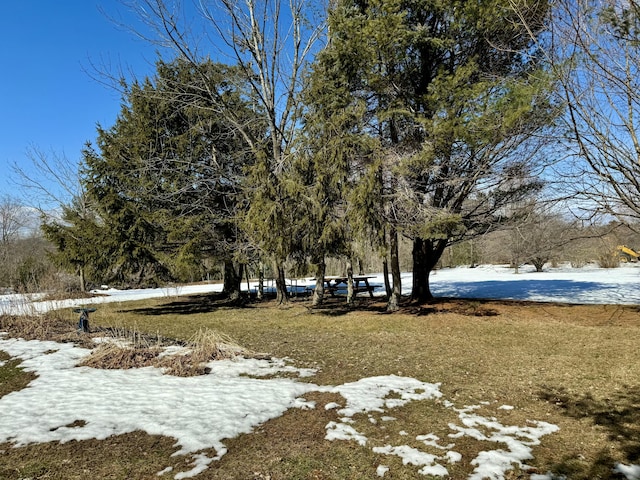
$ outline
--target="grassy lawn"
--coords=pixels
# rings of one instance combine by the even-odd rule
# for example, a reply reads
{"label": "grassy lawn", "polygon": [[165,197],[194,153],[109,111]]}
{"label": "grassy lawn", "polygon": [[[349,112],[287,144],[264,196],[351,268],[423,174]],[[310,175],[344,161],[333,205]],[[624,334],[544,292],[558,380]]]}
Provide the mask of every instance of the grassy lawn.
{"label": "grassy lawn", "polygon": [[[363,299],[356,309],[348,310],[337,300],[321,310],[311,310],[305,301],[295,301],[290,308],[280,308],[268,303],[229,308],[211,297],[186,297],[100,305],[91,318],[91,327],[110,326],[185,340],[204,327],[230,336],[243,347],[278,357],[290,357],[300,366],[320,369],[308,382],[332,386],[373,376],[393,374],[441,384],[442,396],[457,406],[482,405],[478,412],[508,425],[526,425],[528,420],[540,420],[560,426],[560,431],[546,436],[533,450],[534,459],[526,462],[540,473],[552,472],[572,479],[623,478],[611,471],[615,463],[640,463],[640,320],[637,306],[577,306],[493,301],[443,300],[430,305],[406,307],[401,313],[386,314],[382,304]],[[415,466],[403,465],[399,458],[384,456],[354,442],[324,440],[326,424],[337,417],[335,411],[318,408],[311,410],[294,410],[257,428],[254,433],[225,441],[229,452],[196,479],[345,479],[376,478],[376,466],[382,463],[391,467],[385,478],[399,479],[424,478]],[[0,443],[0,479],[161,478],[155,474],[167,465],[184,466],[188,459],[170,455],[176,451],[173,440],[137,432],[101,440],[38,445],[16,448]],[[356,416],[357,427],[377,444],[416,445],[415,436],[430,433],[446,438],[457,415],[437,402],[414,402],[393,411],[394,427],[384,430]],[[465,479],[474,469],[468,462],[493,444],[456,439],[456,450],[467,460],[448,467],[451,479]],[[11,360],[0,365],[0,396],[24,387],[31,378]],[[314,393],[304,397],[321,405],[338,399],[336,394]],[[63,314],[72,329],[78,315],[66,310]],[[529,478],[531,473],[515,472],[507,478]],[[501,404],[515,407],[510,410],[500,410]]]}

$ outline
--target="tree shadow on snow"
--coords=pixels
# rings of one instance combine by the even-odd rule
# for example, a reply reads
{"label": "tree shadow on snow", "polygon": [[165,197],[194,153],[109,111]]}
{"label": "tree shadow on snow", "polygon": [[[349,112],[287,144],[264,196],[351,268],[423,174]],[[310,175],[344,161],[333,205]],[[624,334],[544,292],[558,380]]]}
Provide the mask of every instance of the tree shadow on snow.
{"label": "tree shadow on snow", "polygon": [[448,282],[443,285],[438,285],[436,276],[432,284],[432,290],[435,296],[442,297],[500,299],[538,300],[543,297],[550,299],[557,297],[559,302],[568,298],[579,300],[591,298],[596,299],[602,299],[602,303],[612,303],[606,300],[620,298],[619,286],[605,283],[585,281],[559,280],[520,280],[516,279],[507,281],[499,280],[472,282]]}
{"label": "tree shadow on snow", "polygon": [[[576,419],[586,419],[606,432],[611,443],[617,447],[613,451],[622,456],[622,463],[628,465],[640,465],[640,386],[626,386],[623,390],[612,392],[608,398],[602,399],[595,399],[590,394],[578,395],[569,393],[563,388],[544,387],[540,394],[540,398],[563,410],[564,415]],[[620,457],[612,454],[612,449],[607,447],[601,451],[595,461],[590,464],[575,456],[567,455],[562,462],[554,466],[553,472],[574,479],[622,479],[627,478],[614,470],[615,465],[620,462]]]}

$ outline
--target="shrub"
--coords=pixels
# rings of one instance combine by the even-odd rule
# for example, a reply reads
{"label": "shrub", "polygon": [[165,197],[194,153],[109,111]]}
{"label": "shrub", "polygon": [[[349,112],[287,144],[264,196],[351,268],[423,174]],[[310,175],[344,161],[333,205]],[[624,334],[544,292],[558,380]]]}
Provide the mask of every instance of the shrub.
{"label": "shrub", "polygon": [[597,261],[598,265],[602,268],[618,268],[620,265],[620,260],[616,252],[608,252],[600,254]]}

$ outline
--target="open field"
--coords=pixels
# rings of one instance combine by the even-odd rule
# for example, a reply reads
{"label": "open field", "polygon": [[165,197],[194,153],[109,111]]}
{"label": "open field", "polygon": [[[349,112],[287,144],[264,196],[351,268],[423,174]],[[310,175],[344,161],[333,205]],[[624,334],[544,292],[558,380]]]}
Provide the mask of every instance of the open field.
{"label": "open field", "polygon": [[[474,268],[462,267],[441,269],[432,272],[430,279],[431,288],[435,297],[475,298],[522,300],[579,304],[625,304],[640,305],[640,291],[637,287],[640,279],[640,263],[628,263],[616,268],[600,268],[593,263],[577,269],[565,264],[537,273],[531,265],[522,266],[517,274],[507,265],[482,265]],[[218,282],[170,286],[152,289],[98,290],[93,298],[46,298],[42,293],[30,296],[18,295],[0,295],[0,314],[30,314],[77,306],[129,301],[145,298],[160,298],[220,292],[223,286]],[[369,282],[376,287],[373,295],[381,297],[385,294],[382,274],[372,273]],[[402,294],[410,297],[412,282],[411,273],[402,273]],[[316,281],[310,278],[289,280],[290,284],[299,288],[313,287]],[[258,282],[252,281],[249,286],[255,290]],[[266,287],[273,289],[273,281],[268,281]],[[246,292],[247,286],[244,281],[240,287]]]}
{"label": "open field", "polygon": [[[560,430],[542,437],[526,462],[533,470],[511,469],[504,478],[553,478],[562,475],[569,479],[625,478],[612,470],[616,464],[639,464],[640,450],[640,312],[636,306],[604,305],[575,305],[505,301],[443,300],[430,305],[408,306],[399,314],[386,314],[380,301],[360,299],[357,310],[346,310],[338,299],[321,310],[310,310],[303,300],[284,310],[267,303],[236,308],[227,306],[211,295],[103,304],[92,317],[92,325],[126,327],[185,340],[202,327],[225,333],[246,349],[294,359],[297,366],[318,368],[317,374],[305,381],[320,385],[338,385],[380,375],[396,375],[441,384],[442,399],[460,409],[467,405],[478,405],[476,413],[505,425],[526,426],[530,419],[556,425]],[[314,410],[289,409],[286,413],[255,428],[253,432],[223,442],[229,451],[195,479],[339,479],[378,478],[378,466],[388,466],[387,479],[426,478],[415,465],[404,465],[401,458],[373,451],[372,446],[405,445],[426,450],[417,435],[435,434],[443,443],[452,442],[463,460],[446,466],[450,479],[470,478],[481,451],[507,447],[503,444],[464,437],[453,439],[451,425],[460,422],[460,414],[440,401],[416,401],[393,410],[394,421],[380,425],[364,415],[354,415],[354,427],[369,438],[366,447],[353,441],[325,440],[327,423],[338,420],[337,412],[321,407],[340,398],[335,393],[311,392],[303,397],[316,403]],[[173,478],[177,472],[186,470],[190,459],[177,454],[174,439],[137,432],[104,439],[38,444],[15,448],[8,444],[1,444],[0,479],[27,478]],[[25,386],[31,375],[17,370],[15,361],[0,366],[0,395]],[[77,316],[69,311],[65,313],[71,330]],[[175,471],[156,477],[156,473],[171,465]]]}

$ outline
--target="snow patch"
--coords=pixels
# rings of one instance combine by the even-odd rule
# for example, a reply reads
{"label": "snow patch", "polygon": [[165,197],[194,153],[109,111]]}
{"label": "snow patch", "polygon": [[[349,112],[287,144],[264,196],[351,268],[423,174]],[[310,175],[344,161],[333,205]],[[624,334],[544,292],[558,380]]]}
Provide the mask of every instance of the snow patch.
{"label": "snow patch", "polygon": [[614,472],[624,475],[627,480],[640,480],[640,465],[627,465],[619,463],[615,465]]}

